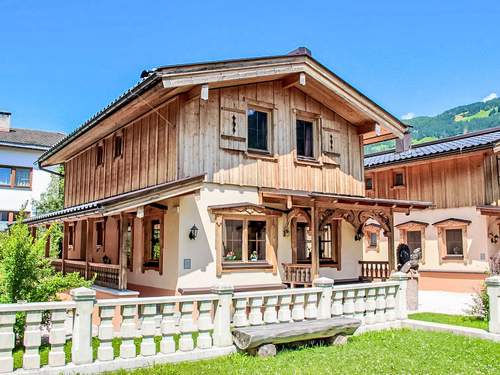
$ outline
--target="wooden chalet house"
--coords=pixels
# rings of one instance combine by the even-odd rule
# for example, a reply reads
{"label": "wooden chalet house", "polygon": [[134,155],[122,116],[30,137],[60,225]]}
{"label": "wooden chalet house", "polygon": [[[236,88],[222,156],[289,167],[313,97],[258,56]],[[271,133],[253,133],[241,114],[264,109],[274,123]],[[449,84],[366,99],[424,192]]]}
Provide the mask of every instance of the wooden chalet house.
{"label": "wooden chalet house", "polygon": [[[32,226],[63,222],[65,235],[62,257],[53,263],[65,272],[77,271],[88,277],[96,276],[96,284],[116,289],[139,291],[142,295],[184,293],[204,290],[219,281],[231,283],[240,289],[275,287],[284,283],[310,284],[315,276],[322,275],[338,280],[358,280],[361,270],[363,225],[370,218],[379,222],[391,240],[393,235],[393,212],[426,208],[430,203],[402,200],[366,198],[364,188],[363,144],[401,137],[407,132],[406,126],[311,57],[307,49],[301,48],[288,55],[160,67],[142,74],[142,80],[40,157],[39,164],[44,167],[63,163],[65,167],[65,209],[28,220]],[[386,271],[395,265],[392,257]]]}
{"label": "wooden chalet house", "polygon": [[[406,214],[396,213],[394,218],[396,243],[407,243],[411,249],[420,248],[424,251],[420,269],[420,288],[424,289],[462,292],[478,290],[487,273],[490,259],[499,256],[500,246],[499,238],[500,210],[498,205],[500,197],[499,160],[500,128],[493,128],[412,146],[410,150],[399,152],[392,151],[365,156],[365,174],[366,196],[378,198],[433,201],[433,209]],[[387,240],[379,234],[380,230],[377,223],[369,222],[365,228],[365,246],[364,261],[382,261],[387,259]]]}

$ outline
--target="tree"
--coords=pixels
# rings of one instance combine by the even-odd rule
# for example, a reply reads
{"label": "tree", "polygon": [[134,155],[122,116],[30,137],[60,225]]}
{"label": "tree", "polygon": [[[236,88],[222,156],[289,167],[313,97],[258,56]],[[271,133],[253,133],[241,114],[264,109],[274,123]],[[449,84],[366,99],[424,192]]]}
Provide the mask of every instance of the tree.
{"label": "tree", "polygon": [[[52,173],[50,182],[46,192],[42,193],[39,200],[32,200],[32,206],[36,215],[44,214],[60,210],[64,208],[64,178]],[[51,228],[50,243],[50,254],[56,254],[60,252],[62,247],[63,230],[61,224],[53,224]],[[63,167],[59,165],[57,172],[62,175],[64,171]]]}
{"label": "tree", "polygon": [[[10,226],[8,231],[0,233],[0,303],[33,302],[46,302],[58,299],[58,294],[73,288],[84,286],[88,287],[92,286],[92,281],[86,281],[77,272],[65,275],[54,270],[49,259],[44,256],[45,244],[47,236],[51,235],[52,228],[37,238],[32,237],[27,226],[23,221],[22,211],[14,224]],[[16,333],[22,336],[24,324],[24,317],[21,313],[16,324]]]}

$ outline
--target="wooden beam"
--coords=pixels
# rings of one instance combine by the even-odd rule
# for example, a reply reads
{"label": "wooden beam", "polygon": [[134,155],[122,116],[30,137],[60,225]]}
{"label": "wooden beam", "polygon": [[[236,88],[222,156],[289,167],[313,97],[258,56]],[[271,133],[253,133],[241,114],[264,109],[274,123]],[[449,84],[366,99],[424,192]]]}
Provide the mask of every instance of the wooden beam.
{"label": "wooden beam", "polygon": [[[51,235],[47,235],[45,246],[45,257],[48,258],[50,257],[51,238],[50,236]],[[50,229],[50,225],[48,224],[45,226],[47,231]]]}
{"label": "wooden beam", "polygon": [[389,215],[389,224],[390,230],[388,233],[388,253],[389,269],[389,273],[391,273],[397,269],[397,258],[395,253],[394,232],[394,218],[392,210],[391,209],[391,213]]}
{"label": "wooden beam", "polygon": [[90,218],[86,220],[87,222],[87,227],[86,225],[87,232],[86,241],[85,258],[86,264],[85,277],[90,280],[91,276],[89,270],[89,263],[91,262],[92,258],[91,256],[92,254],[95,242],[94,241],[94,219]]}
{"label": "wooden beam", "polygon": [[150,202],[149,206],[162,210],[168,210],[168,206],[155,202],[151,203]]}
{"label": "wooden beam", "polygon": [[314,204],[311,208],[311,267],[312,267],[311,271],[312,281],[319,277],[319,259],[318,236],[319,236],[318,229],[318,210]]}

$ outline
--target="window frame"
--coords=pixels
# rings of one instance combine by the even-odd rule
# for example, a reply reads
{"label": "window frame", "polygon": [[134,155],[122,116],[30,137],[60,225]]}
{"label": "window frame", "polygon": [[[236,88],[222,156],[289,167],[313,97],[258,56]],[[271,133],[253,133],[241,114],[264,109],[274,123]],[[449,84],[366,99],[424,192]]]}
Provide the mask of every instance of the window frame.
{"label": "window frame", "polygon": [[[157,214],[152,214],[148,215],[143,218],[143,237],[144,245],[142,251],[142,257],[141,268],[143,273],[147,270],[151,270],[159,272],[160,275],[162,275],[163,267],[163,259],[165,248],[165,242],[164,238],[165,234],[164,219],[162,212]],[[157,262],[152,262],[151,257],[149,253],[151,250],[152,233],[153,228],[152,225],[154,221],[159,221],[160,229],[160,252],[158,262],[158,264],[153,264]]]}
{"label": "window frame", "polygon": [[[460,219],[451,218],[444,220],[440,221],[433,224],[437,229],[438,235],[438,244],[440,265],[444,262],[462,262],[466,264],[468,259],[469,245],[467,239],[467,229],[471,222],[472,221]],[[446,231],[452,229],[460,229],[462,233],[462,255],[455,255],[447,253],[447,244]]]}
{"label": "window frame", "polygon": [[[123,134],[120,132],[113,136],[113,160],[117,160],[122,158],[123,157],[124,149],[124,139]],[[119,146],[120,146],[119,153],[117,153],[117,145],[118,139],[120,143]]]}
{"label": "window frame", "polygon": [[[381,226],[378,224],[372,222],[365,225],[363,229],[364,229],[364,233],[365,251],[373,251],[380,252],[380,238]],[[375,246],[373,246],[371,240],[371,236],[372,234],[376,235],[377,241],[377,242]]]}
{"label": "window frame", "polygon": [[[105,146],[104,142],[100,142],[95,146],[96,152],[96,160],[95,158],[96,163],[95,167],[98,168],[103,167],[105,162]],[[101,156],[100,158],[98,157]]]}
{"label": "window frame", "polygon": [[[0,184],[0,188],[16,189],[23,190],[32,190],[33,174],[33,168],[29,167],[20,166],[4,165],[0,165],[0,168],[8,169],[10,170],[9,175],[9,184]],[[24,170],[28,171],[29,176],[28,177],[29,181],[27,186],[19,185],[16,184],[17,170]]]}
{"label": "window frame", "polygon": [[[246,148],[248,153],[270,155],[272,152],[272,144],[273,122],[273,106],[268,106],[256,105],[250,102],[247,107],[246,114],[246,129],[247,133],[246,140]],[[249,147],[249,141],[250,137],[249,130],[249,122],[248,117],[251,110],[268,114],[267,115],[266,130],[266,149],[262,149],[254,148]]]}
{"label": "window frame", "polygon": [[68,234],[68,243],[67,241],[68,248],[69,250],[73,250],[75,245],[75,235],[76,233],[75,228],[75,224],[74,222],[70,222],[69,224],[68,222],[67,232],[68,230],[67,236]]}
{"label": "window frame", "polygon": [[[294,147],[295,161],[299,163],[311,163],[316,165],[320,165],[320,136],[321,115],[311,112],[303,111],[296,108],[292,110],[292,121],[293,127]],[[311,157],[303,156],[298,154],[297,120],[299,120],[313,123],[312,124],[312,150],[313,156]]]}
{"label": "window frame", "polygon": [[[365,178],[365,190],[368,191],[373,191],[374,189],[374,179],[372,175],[367,175]],[[370,187],[368,187],[368,181],[371,181]]]}
{"label": "window frame", "polygon": [[422,258],[421,260],[422,264],[425,264],[426,254],[425,248],[426,246],[426,229],[429,224],[424,222],[414,221],[410,221],[396,225],[394,227],[399,229],[400,243],[408,244],[407,231],[420,231],[421,235],[421,244]]}
{"label": "window frame", "polygon": [[[105,247],[105,238],[106,224],[104,219],[99,219],[101,220],[95,220],[93,226],[94,224],[94,231],[95,237],[94,244],[98,252],[100,249]],[[99,228],[100,226],[102,235],[100,236],[102,237],[100,243],[99,242],[99,235],[98,226]]]}
{"label": "window frame", "polygon": [[[393,189],[404,188],[406,187],[406,175],[404,170],[402,169],[397,169],[399,170],[394,170],[392,174],[392,187]],[[401,184],[397,184],[397,176],[400,175],[402,176],[402,182]]]}

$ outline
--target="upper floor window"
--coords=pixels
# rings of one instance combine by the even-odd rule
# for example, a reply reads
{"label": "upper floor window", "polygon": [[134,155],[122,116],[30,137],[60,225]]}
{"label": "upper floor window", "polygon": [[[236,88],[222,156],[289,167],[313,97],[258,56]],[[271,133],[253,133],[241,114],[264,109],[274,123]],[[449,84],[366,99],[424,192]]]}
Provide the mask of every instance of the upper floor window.
{"label": "upper floor window", "polygon": [[369,240],[369,246],[372,247],[377,247],[378,245],[378,233],[374,232],[372,232],[368,235],[370,235]]}
{"label": "upper floor window", "polygon": [[372,190],[373,188],[373,178],[371,177],[366,177],[365,180],[365,189],[368,190]]}
{"label": "upper floor window", "polygon": [[268,112],[261,111],[253,109],[248,109],[247,115],[248,125],[248,149],[252,150],[263,151],[269,151],[268,143],[269,121],[270,116]]}
{"label": "upper floor window", "polygon": [[17,188],[31,188],[31,180],[32,170],[31,168],[13,167],[0,167],[0,185],[4,187]]}
{"label": "upper floor window", "polygon": [[114,158],[118,158],[122,156],[123,152],[123,138],[121,134],[120,135],[116,135],[114,138],[114,148],[113,155],[114,153]]}
{"label": "upper floor window", "polygon": [[314,158],[314,142],[313,144],[314,128],[313,130],[314,125],[312,121],[297,119],[296,122],[296,133],[297,153],[297,157]]}
{"label": "upper floor window", "polygon": [[393,179],[393,185],[394,187],[405,186],[404,172],[394,172]]}
{"label": "upper floor window", "polygon": [[96,148],[96,167],[98,167],[104,164],[104,147],[102,144],[98,144]]}
{"label": "upper floor window", "polygon": [[418,248],[422,249],[422,231],[420,230],[408,230],[406,233],[406,240],[407,244],[411,251],[412,251]]}

